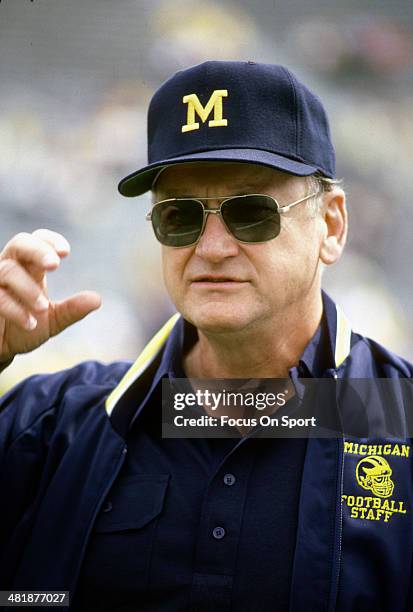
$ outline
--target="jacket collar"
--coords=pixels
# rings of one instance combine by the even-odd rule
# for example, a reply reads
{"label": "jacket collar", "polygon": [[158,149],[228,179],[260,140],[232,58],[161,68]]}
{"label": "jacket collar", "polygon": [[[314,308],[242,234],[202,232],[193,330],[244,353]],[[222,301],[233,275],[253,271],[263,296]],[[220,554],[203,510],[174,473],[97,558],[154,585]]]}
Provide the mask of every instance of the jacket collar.
{"label": "jacket collar", "polygon": [[322,294],[323,298],[324,316],[327,324],[331,350],[334,357],[334,365],[335,369],[339,368],[347,358],[351,350],[352,332],[350,323],[346,316],[339,306],[323,291]]}
{"label": "jacket collar", "polygon": [[[174,364],[174,356],[181,351],[184,341],[184,334],[186,322],[180,314],[176,313],[169,319],[145,347],[131,367],[106,399],[105,408],[114,428],[124,437],[132,423],[141,411],[154,390],[164,376],[171,376],[171,364]],[[334,369],[339,368],[344,362],[350,352],[352,334],[350,324],[342,311],[327,294],[323,291],[323,317],[326,337],[325,342],[329,348],[330,358]],[[311,373],[313,369],[315,356],[314,347],[315,343],[310,342],[300,359]]]}

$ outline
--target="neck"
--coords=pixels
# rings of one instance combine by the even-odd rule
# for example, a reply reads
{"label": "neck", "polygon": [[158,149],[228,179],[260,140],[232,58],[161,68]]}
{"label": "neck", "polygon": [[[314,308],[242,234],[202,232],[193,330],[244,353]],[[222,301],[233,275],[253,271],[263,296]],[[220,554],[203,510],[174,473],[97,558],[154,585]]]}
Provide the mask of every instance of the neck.
{"label": "neck", "polygon": [[306,346],[315,333],[322,317],[322,302],[321,293],[311,300],[307,300],[298,307],[296,303],[272,319],[247,329],[216,334],[206,333],[198,329],[199,339],[184,358],[184,369],[187,376],[191,378],[286,378],[291,367],[297,364]]}

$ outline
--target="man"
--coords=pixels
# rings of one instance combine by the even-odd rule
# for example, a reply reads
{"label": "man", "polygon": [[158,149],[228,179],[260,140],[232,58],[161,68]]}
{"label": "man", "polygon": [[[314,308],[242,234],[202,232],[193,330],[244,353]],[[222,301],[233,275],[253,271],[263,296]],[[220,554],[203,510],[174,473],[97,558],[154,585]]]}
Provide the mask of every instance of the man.
{"label": "man", "polygon": [[[0,414],[2,515],[0,523],[1,588],[20,590],[70,590],[73,609],[126,610],[281,610],[406,610],[413,601],[410,593],[413,525],[411,516],[413,498],[411,438],[362,438],[258,439],[254,428],[236,439],[162,439],[161,432],[162,379],[288,379],[297,390],[301,379],[412,378],[412,366],[373,342],[353,333],[338,307],[321,290],[322,268],[339,260],[347,235],[345,195],[335,179],[334,153],[325,112],[318,98],[283,67],[249,62],[208,62],[174,74],[153,96],[148,115],[149,164],[121,181],[118,189],[127,197],[153,190],[153,207],[148,217],[161,244],[165,285],[179,312],[159,332],[131,367],[121,362],[105,366],[92,361],[58,374],[29,378],[4,397]],[[1,358],[5,367],[15,355],[32,349],[99,306],[99,296],[88,291],[55,304],[47,297],[45,277],[70,251],[64,237],[42,229],[31,235],[17,235],[3,250],[0,261],[2,336]],[[375,423],[384,421],[384,411],[371,401],[365,412]]]}

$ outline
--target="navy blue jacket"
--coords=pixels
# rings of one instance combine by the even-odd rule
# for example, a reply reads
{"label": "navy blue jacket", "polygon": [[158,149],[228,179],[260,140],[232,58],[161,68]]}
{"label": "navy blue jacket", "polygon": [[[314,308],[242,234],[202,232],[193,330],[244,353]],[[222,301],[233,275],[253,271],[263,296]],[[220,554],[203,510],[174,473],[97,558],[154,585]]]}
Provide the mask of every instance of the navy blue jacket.
{"label": "navy blue jacket", "polygon": [[[119,473],[127,452],[126,434],[153,384],[164,346],[182,323],[182,318],[175,314],[147,346],[134,364],[120,362],[108,365],[88,361],[58,374],[34,376],[22,382],[1,399],[0,411],[0,589],[41,590],[67,590],[74,593],[89,536],[107,494]],[[312,438],[308,441],[301,488],[297,537],[293,569],[290,611],[320,611],[413,610],[412,569],[413,537],[413,480],[411,439],[406,435],[396,439]],[[334,342],[335,367],[325,373],[332,378],[412,378],[413,367],[374,342],[352,332],[343,314],[328,297],[324,295],[324,307],[330,336]],[[369,406],[369,418],[379,423],[387,418],[381,401]]]}

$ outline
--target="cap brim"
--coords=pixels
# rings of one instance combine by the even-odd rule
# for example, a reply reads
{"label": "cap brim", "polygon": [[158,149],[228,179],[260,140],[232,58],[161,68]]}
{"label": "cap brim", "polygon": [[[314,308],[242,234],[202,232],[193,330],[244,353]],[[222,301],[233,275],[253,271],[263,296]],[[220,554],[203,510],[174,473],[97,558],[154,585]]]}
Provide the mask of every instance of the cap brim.
{"label": "cap brim", "polygon": [[231,162],[250,163],[268,166],[298,176],[307,176],[315,173],[318,169],[317,167],[293,160],[267,151],[255,149],[224,149],[220,150],[205,151],[162,160],[148,165],[122,179],[118,186],[118,190],[123,196],[130,197],[138,196],[150,190],[157,175],[162,168],[172,165],[187,163],[204,161],[213,162]]}

